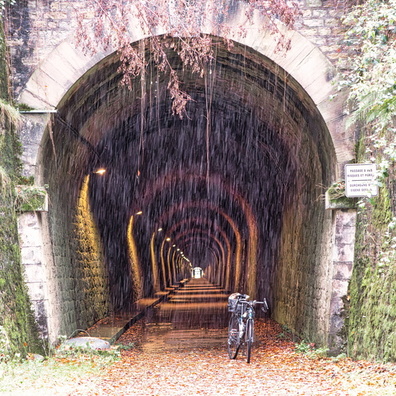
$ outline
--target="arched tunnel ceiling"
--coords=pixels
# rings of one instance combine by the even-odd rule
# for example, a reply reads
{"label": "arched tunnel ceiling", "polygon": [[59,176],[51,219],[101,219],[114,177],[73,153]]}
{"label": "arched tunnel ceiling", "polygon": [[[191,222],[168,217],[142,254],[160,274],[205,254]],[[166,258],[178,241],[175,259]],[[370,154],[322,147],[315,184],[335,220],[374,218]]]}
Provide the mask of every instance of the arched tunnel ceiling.
{"label": "arched tunnel ceiling", "polygon": [[[62,155],[57,160],[58,172],[71,175],[67,185],[77,191],[85,175],[100,167],[107,170],[104,176],[92,175],[90,186],[92,206],[105,246],[107,260],[122,271],[126,268],[126,229],[130,218],[140,210],[144,213],[135,219],[135,233],[138,246],[147,247],[154,231],[161,227],[164,234],[176,241],[194,266],[200,265],[205,268],[209,261],[242,240],[245,260],[253,238],[259,251],[277,249],[273,241],[281,232],[283,211],[298,202],[305,206],[324,192],[322,187],[330,184],[334,168],[334,149],[328,130],[314,104],[293,78],[272,62],[249,48],[236,44],[229,49],[218,39],[214,59],[205,68],[205,78],[183,69],[175,54],[169,56],[174,68],[178,70],[185,91],[192,97],[182,118],[172,114],[170,97],[167,90],[168,76],[158,73],[150,61],[150,54],[147,49],[146,58],[150,66],[144,80],[136,79],[132,91],[120,85],[117,56],[112,55],[93,68],[76,83],[59,105],[52,129],[53,136],[48,137],[44,157],[52,158],[54,146],[62,147]],[[76,191],[70,197],[75,200]],[[150,260],[142,256],[142,262]],[[49,169],[46,178],[51,178]]]}

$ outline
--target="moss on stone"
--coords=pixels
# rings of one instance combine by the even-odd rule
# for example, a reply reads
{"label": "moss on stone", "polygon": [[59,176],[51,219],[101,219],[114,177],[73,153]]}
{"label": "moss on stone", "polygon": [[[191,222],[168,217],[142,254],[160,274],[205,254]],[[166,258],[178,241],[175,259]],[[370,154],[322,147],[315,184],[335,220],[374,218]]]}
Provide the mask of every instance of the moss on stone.
{"label": "moss on stone", "polygon": [[20,185],[16,187],[16,200],[15,207],[16,211],[20,212],[39,211],[46,210],[46,201],[47,193],[45,189],[41,187],[35,186],[22,186]]}
{"label": "moss on stone", "polygon": [[16,222],[16,214],[14,206],[15,198],[12,178],[11,183],[5,188],[3,188],[0,194],[0,211],[2,215],[0,222],[0,325],[7,336],[8,342],[9,354],[11,357],[18,353],[23,356],[29,351],[40,352],[41,348],[28,294],[24,281],[22,271],[19,245],[18,240],[18,232]]}
{"label": "moss on stone", "polygon": [[2,19],[0,17],[0,99],[7,100],[9,96],[8,89],[8,70],[6,62],[4,61],[7,57],[7,53],[5,42],[5,38]]}
{"label": "moss on stone", "polygon": [[0,80],[1,115],[0,120],[0,148],[1,152],[0,161],[0,329],[0,345],[6,346],[7,351],[3,349],[1,359],[10,358],[18,354],[22,356],[29,352],[42,352],[41,343],[39,339],[34,317],[23,276],[20,253],[15,205],[16,200],[15,183],[19,177],[21,169],[21,163],[20,159],[21,147],[15,132],[16,126],[15,112],[10,109],[10,105],[4,105],[8,99],[8,80],[3,30],[0,22]]}
{"label": "moss on stone", "polygon": [[384,361],[396,361],[396,348],[394,332],[394,325],[396,318],[396,268],[395,264],[396,256],[394,246],[396,233],[388,227],[392,217],[391,203],[392,195],[386,184],[379,191],[379,196],[365,200],[365,205],[358,211],[354,269],[349,288],[349,302],[346,315],[346,324],[348,339],[348,352],[354,358],[360,358]]}
{"label": "moss on stone", "polygon": [[333,209],[347,209],[356,208],[357,200],[356,198],[352,198],[346,197],[345,192],[345,181],[342,180],[334,183],[327,189],[326,195],[327,207]]}

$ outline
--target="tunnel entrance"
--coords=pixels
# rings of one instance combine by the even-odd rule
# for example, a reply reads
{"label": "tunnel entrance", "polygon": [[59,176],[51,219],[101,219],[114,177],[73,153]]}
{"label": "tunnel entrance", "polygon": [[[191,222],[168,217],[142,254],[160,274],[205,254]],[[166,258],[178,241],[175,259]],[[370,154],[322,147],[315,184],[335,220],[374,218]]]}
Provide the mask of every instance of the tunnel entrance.
{"label": "tunnel entrance", "polygon": [[146,46],[147,72],[144,78],[135,80],[131,90],[120,85],[119,60],[114,53],[95,66],[76,82],[61,102],[44,137],[41,155],[43,182],[49,185],[50,206],[49,221],[55,277],[62,279],[56,290],[60,301],[69,301],[71,315],[92,323],[110,310],[124,310],[137,299],[156,294],[184,278],[191,277],[192,268],[201,267],[209,281],[231,292],[245,292],[253,298],[267,298],[272,308],[273,317],[297,332],[312,332],[325,337],[324,311],[328,310],[330,294],[329,283],[331,213],[326,212],[323,197],[334,176],[336,160],[333,143],[327,127],[313,101],[295,80],[279,66],[251,48],[234,42],[230,48],[218,39],[214,59],[206,65],[202,76],[183,69],[176,55],[170,52],[169,58],[179,74],[185,90],[192,97],[182,118],[172,113],[172,100],[167,89],[168,78],[157,70]]}

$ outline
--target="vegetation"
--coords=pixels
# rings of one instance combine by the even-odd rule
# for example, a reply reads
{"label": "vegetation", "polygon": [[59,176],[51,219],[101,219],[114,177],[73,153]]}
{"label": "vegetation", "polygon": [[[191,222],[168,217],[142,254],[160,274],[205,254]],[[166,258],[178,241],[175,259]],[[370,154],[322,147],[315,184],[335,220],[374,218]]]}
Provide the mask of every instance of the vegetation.
{"label": "vegetation", "polygon": [[350,27],[347,33],[346,44],[354,48],[355,52],[353,57],[348,58],[350,70],[343,84],[348,86],[350,90],[350,97],[353,107],[354,114],[352,121],[359,119],[365,122],[373,122],[372,127],[375,133],[380,133],[383,129],[392,127],[394,123],[394,118],[396,102],[396,83],[395,79],[396,71],[395,63],[396,51],[396,14],[395,10],[396,0],[381,1],[369,0],[355,7],[344,19],[344,23]]}
{"label": "vegetation", "polygon": [[[8,82],[7,67],[4,55],[0,62],[0,150],[1,154],[0,159],[0,361],[7,362],[11,359],[21,356],[26,356],[29,351],[41,351],[41,347],[39,342],[35,323],[22,273],[15,206],[16,197],[15,190],[15,185],[19,178],[21,169],[20,154],[20,144],[16,135],[16,129],[18,125],[18,114],[7,101],[8,95]],[[0,34],[0,50],[3,55],[6,53],[4,42],[4,36]],[[0,33],[3,31],[0,22]]]}
{"label": "vegetation", "polygon": [[344,21],[350,28],[347,34],[346,43],[354,49],[354,56],[349,58],[351,68],[345,72],[345,79],[341,85],[350,88],[350,100],[351,110],[350,123],[357,131],[359,138],[357,149],[357,162],[375,162],[378,167],[378,182],[380,189],[378,196],[365,199],[359,202],[357,238],[354,270],[349,292],[347,313],[348,351],[354,357],[396,361],[396,337],[393,328],[396,317],[396,244],[395,182],[396,178],[395,165],[396,154],[395,123],[396,97],[396,0],[381,1],[369,0],[353,8]]}
{"label": "vegetation", "polygon": [[396,0],[381,1],[369,0],[355,7],[346,17],[344,21],[350,28],[347,33],[346,43],[354,49],[354,56],[348,58],[348,70],[344,73],[345,79],[341,82],[342,87],[346,86],[350,91],[350,101],[351,107],[350,124],[358,127],[368,134],[364,136],[366,151],[360,159],[378,163],[381,178],[389,176],[388,170],[396,158],[395,122],[396,104]]}
{"label": "vegetation", "polygon": [[[396,317],[396,235],[395,175],[396,146],[395,131],[396,93],[396,0],[379,1],[369,0],[353,8],[344,21],[349,28],[346,40],[355,56],[349,57],[341,87],[350,89],[350,125],[357,130],[359,141],[357,148],[357,162],[375,162],[379,168],[378,181],[380,192],[378,196],[360,200],[359,207],[355,268],[348,298],[347,323],[349,353],[353,356],[385,360],[396,360],[396,334],[393,328]],[[206,2],[176,0],[172,2],[165,0],[132,0],[121,2],[114,0],[87,0],[78,17],[79,27],[77,35],[80,46],[90,53],[109,48],[119,48],[120,68],[124,75],[123,84],[130,85],[133,77],[140,76],[144,82],[144,73],[149,61],[154,62],[159,70],[168,76],[168,87],[175,113],[182,115],[190,96],[182,88],[182,82],[168,58],[169,51],[176,53],[183,65],[204,76],[214,54],[214,47],[211,37],[200,34],[201,25],[207,23],[215,26],[220,35],[226,36],[228,27],[223,22],[233,11],[228,0],[213,0],[212,5],[216,18],[211,21],[202,21],[202,16],[212,14],[201,7]],[[15,133],[17,114],[8,103],[7,66],[1,61],[0,68],[0,149],[3,154],[0,161],[0,360],[5,361],[19,353],[25,355],[39,347],[33,318],[21,271],[15,209],[15,186],[18,182],[20,169],[18,159],[20,148]],[[275,20],[279,19],[291,28],[299,12],[296,4],[284,1],[246,0],[247,22],[257,12],[269,22],[263,28],[271,31],[276,38],[279,50],[287,50],[290,44],[278,28]],[[136,15],[141,24],[139,28],[149,37],[139,48],[130,45],[129,15]],[[334,200],[341,198],[342,185],[334,185],[332,191]],[[6,59],[5,40],[0,36],[0,60]],[[12,4],[15,0],[0,0],[0,14],[7,4]],[[298,347],[309,350],[310,346],[304,343]],[[237,27],[243,35],[245,26]],[[158,31],[166,32],[160,39]],[[149,49],[152,59],[146,58]]]}
{"label": "vegetation", "polygon": [[41,210],[45,209],[47,193],[45,188],[36,186],[28,186],[20,185],[16,187],[16,196],[15,209],[19,212],[24,212]]}
{"label": "vegetation", "polygon": [[3,16],[5,9],[7,5],[12,5],[16,3],[16,0],[0,0],[0,17]]}
{"label": "vegetation", "polygon": [[121,348],[116,347],[107,351],[103,351],[87,348],[61,348],[51,351],[51,355],[45,358],[34,354],[29,354],[27,359],[19,362],[13,361],[6,364],[0,362],[0,393],[6,392],[10,394],[18,393],[19,394],[47,394],[48,389],[57,394],[68,394],[78,386],[78,384],[85,381],[84,388],[86,392],[95,388],[95,378],[100,378],[100,376],[107,367],[121,358]]}
{"label": "vegetation", "polygon": [[315,344],[311,343],[307,343],[307,342],[303,340],[295,345],[295,351],[298,353],[304,354],[305,355],[309,358],[315,359],[328,357],[327,356],[329,349],[324,347],[317,348]]}
{"label": "vegetation", "polygon": [[[170,2],[166,0],[129,0],[121,2],[117,0],[86,0],[86,5],[78,15],[78,29],[76,35],[77,41],[81,48],[90,54],[117,47],[121,62],[119,70],[123,73],[123,83],[130,87],[133,78],[141,76],[143,82],[146,66],[152,61],[160,71],[169,77],[168,88],[172,101],[173,112],[181,116],[184,112],[186,104],[191,98],[188,93],[183,91],[180,77],[168,57],[169,51],[176,53],[183,65],[202,77],[207,73],[206,67],[213,57],[215,46],[211,36],[201,34],[202,26],[212,26],[219,36],[226,38],[231,29],[225,22],[231,16],[237,3],[228,0],[198,1],[177,0]],[[291,44],[279,28],[279,20],[287,27],[292,27],[300,13],[297,2],[281,0],[272,1],[260,0],[244,0],[246,19],[245,23],[235,27],[240,35],[246,35],[246,26],[257,13],[264,18],[263,32],[271,32],[277,40],[277,50],[288,50]],[[148,39],[138,47],[131,46],[133,36],[139,28]],[[134,16],[139,25],[130,30],[130,16]],[[146,48],[152,53],[150,61],[146,55]],[[231,41],[225,40],[230,47]]]}
{"label": "vegetation", "polygon": [[356,199],[352,198],[346,197],[345,193],[345,181],[343,180],[341,181],[335,182],[328,188],[327,193],[328,198],[330,207],[335,208],[356,208]]}

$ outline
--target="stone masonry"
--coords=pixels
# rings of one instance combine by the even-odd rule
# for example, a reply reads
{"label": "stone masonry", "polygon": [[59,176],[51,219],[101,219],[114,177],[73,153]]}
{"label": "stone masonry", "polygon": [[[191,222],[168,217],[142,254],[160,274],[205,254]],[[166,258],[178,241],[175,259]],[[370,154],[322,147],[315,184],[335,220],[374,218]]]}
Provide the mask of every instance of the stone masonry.
{"label": "stone masonry", "polygon": [[[42,0],[32,1],[23,0],[11,9],[8,21],[8,41],[15,99],[35,109],[37,113],[31,112],[26,118],[26,123],[21,135],[24,151],[25,174],[35,176],[36,183],[41,184],[40,141],[49,121],[46,112],[55,111],[65,94],[87,70],[93,67],[109,53],[103,53],[90,57],[74,46],[75,10],[84,8],[84,2],[79,0],[61,1]],[[338,60],[348,57],[341,42],[344,26],[340,23],[345,7],[338,1],[307,0],[301,3],[302,19],[298,21],[295,32],[289,32],[293,46],[289,54],[274,54],[272,37],[261,40],[253,34],[240,41],[272,60],[298,81],[315,103],[322,115],[332,136],[337,156],[337,177],[341,177],[343,164],[353,158],[353,139],[344,128],[343,97],[331,102],[329,96],[335,92],[336,68]],[[80,323],[88,323],[75,318],[74,301],[68,301],[70,318],[60,318],[56,316],[57,308],[63,301],[58,301],[62,291],[48,292],[54,288],[44,271],[46,258],[45,250],[50,238],[46,233],[39,214],[24,213],[20,219],[21,246],[26,273],[37,315],[44,335],[48,333],[51,340],[62,331],[70,329]],[[323,328],[328,331],[330,345],[339,344],[338,333],[342,326],[342,299],[345,295],[352,268],[355,223],[353,210],[345,211],[336,208],[333,212],[334,226],[331,238],[333,256],[331,260],[332,268],[315,269],[333,291],[328,300],[315,301],[315,305],[323,303]],[[136,41],[144,37],[139,31],[136,35]],[[61,261],[66,263],[69,258],[66,254]],[[69,273],[80,274],[79,268]],[[79,280],[67,279],[75,285]],[[86,15],[86,20],[89,24],[90,15]],[[47,318],[52,318],[49,324]]]}
{"label": "stone masonry", "polygon": [[[11,15],[8,27],[8,34],[7,38],[11,53],[11,63],[14,91],[17,98],[35,69],[56,47],[72,33],[76,26],[76,10],[83,9],[84,1],[75,0],[63,1],[22,1],[24,8],[18,6],[10,11]],[[300,5],[302,13],[301,18],[297,23],[296,30],[318,48],[335,66],[340,58],[348,56],[342,44],[342,34],[346,28],[341,24],[340,19],[344,13],[345,7],[342,2],[333,0],[304,0]],[[86,21],[89,22],[89,14]]]}

